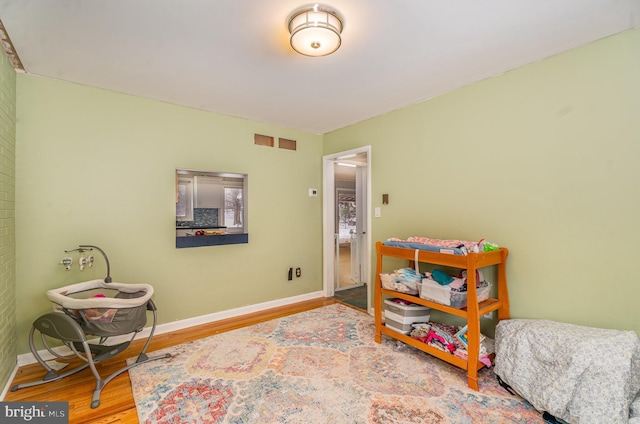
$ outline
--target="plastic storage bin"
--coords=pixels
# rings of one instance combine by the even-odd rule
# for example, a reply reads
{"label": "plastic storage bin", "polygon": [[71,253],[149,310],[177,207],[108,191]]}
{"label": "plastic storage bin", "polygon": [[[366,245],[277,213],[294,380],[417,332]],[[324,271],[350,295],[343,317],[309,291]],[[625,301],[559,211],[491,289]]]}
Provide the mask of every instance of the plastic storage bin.
{"label": "plastic storage bin", "polygon": [[[421,285],[419,297],[424,299],[429,300],[456,308],[463,308],[467,307],[467,292],[459,292],[450,290],[447,286],[441,286],[437,283],[423,279]],[[491,291],[491,282],[484,282],[488,285],[477,288],[477,296],[478,302],[488,299]]]}
{"label": "plastic storage bin", "polygon": [[406,300],[393,298],[394,299],[385,299],[384,304],[384,309],[385,325],[389,328],[403,334],[408,334],[412,329],[412,324],[418,322],[428,322],[430,317],[430,308],[405,301]]}

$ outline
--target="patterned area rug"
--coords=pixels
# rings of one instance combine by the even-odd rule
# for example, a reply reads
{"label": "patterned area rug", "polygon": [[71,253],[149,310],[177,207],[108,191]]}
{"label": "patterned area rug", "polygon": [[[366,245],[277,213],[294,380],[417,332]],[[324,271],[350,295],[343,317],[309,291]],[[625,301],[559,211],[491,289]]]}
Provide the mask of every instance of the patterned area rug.
{"label": "patterned area rug", "polygon": [[129,371],[140,423],[241,423],[245,424],[294,423],[304,424],[323,423],[421,423],[544,423],[540,414],[527,402],[508,393],[498,385],[492,370],[484,369],[479,372],[480,392],[467,388],[466,372],[425,353],[385,337],[381,345],[374,342],[374,322],[371,316],[340,304],[335,304],[209,337],[156,352],[171,352],[174,357],[138,366]]}

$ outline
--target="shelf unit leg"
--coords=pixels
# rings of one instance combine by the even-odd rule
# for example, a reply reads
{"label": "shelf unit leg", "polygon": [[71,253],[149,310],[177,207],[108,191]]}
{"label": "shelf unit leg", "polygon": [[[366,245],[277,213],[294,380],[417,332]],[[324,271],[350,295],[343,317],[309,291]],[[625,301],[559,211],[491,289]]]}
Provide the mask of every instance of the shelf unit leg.
{"label": "shelf unit leg", "polygon": [[468,379],[468,387],[476,391],[479,391],[479,386],[477,376],[477,370],[472,377],[471,372],[471,370],[469,370]]}
{"label": "shelf unit leg", "polygon": [[469,255],[467,258],[467,285],[468,293],[467,320],[467,335],[468,339],[467,356],[467,368],[468,386],[477,391],[479,390],[477,378],[478,360],[480,349],[480,320],[477,300],[472,300],[477,298],[477,293],[476,266],[475,255]]}
{"label": "shelf unit leg", "polygon": [[379,344],[382,342],[382,325],[383,303],[381,287],[380,273],[382,272],[382,255],[377,248],[377,260],[375,281],[374,292],[374,305],[375,327],[375,342]]}
{"label": "shelf unit leg", "polygon": [[508,290],[506,274],[506,261],[508,254],[508,250],[502,249],[503,260],[498,266],[498,289],[497,291],[498,299],[500,302],[500,306],[498,310],[498,319],[503,320],[510,319],[510,307]]}

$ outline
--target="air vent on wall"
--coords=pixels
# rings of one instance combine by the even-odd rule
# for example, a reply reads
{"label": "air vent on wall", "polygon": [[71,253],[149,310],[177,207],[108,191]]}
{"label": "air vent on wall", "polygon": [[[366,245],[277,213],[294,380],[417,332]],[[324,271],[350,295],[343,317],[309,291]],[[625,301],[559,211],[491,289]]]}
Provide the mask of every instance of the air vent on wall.
{"label": "air vent on wall", "polygon": [[296,140],[292,140],[283,138],[279,138],[279,148],[291,150],[296,150],[297,144]]}
{"label": "air vent on wall", "polygon": [[269,147],[274,147],[274,137],[258,134],[254,134],[254,141],[256,145],[268,146]]}

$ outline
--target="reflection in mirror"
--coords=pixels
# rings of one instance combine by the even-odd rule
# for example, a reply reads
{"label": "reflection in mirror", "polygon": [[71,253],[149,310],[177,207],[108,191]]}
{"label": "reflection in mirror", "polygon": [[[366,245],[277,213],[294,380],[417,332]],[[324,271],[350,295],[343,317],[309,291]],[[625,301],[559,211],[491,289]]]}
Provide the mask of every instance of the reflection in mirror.
{"label": "reflection in mirror", "polygon": [[191,247],[227,244],[248,243],[247,228],[247,174],[176,169],[176,247]]}

